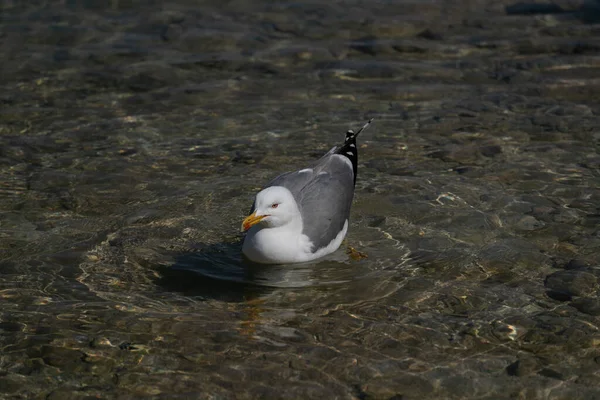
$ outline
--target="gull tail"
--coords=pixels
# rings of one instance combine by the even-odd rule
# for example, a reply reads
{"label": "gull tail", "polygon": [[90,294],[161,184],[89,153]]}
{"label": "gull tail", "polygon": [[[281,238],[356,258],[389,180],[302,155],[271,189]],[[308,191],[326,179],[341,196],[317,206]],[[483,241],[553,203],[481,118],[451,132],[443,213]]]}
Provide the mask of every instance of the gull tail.
{"label": "gull tail", "polygon": [[354,179],[354,184],[355,184],[357,175],[358,153],[356,143],[356,139],[360,133],[366,129],[370,125],[374,118],[370,118],[368,122],[361,127],[356,133],[352,130],[347,130],[344,144],[340,148],[336,149],[335,153],[344,156],[348,158],[352,164]]}

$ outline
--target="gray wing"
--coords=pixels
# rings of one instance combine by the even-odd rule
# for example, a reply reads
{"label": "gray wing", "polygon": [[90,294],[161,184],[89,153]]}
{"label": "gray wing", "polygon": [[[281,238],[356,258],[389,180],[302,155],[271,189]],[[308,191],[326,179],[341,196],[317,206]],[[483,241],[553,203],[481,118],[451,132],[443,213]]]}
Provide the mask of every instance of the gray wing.
{"label": "gray wing", "polygon": [[263,189],[273,186],[283,186],[290,190],[295,197],[302,191],[307,184],[315,179],[319,172],[328,172],[341,177],[347,173],[354,174],[353,170],[349,169],[349,165],[341,157],[331,157],[339,147],[335,146],[331,150],[318,160],[310,167],[297,171],[284,173],[271,180]]}
{"label": "gray wing", "polygon": [[305,187],[301,194],[300,205],[303,222],[303,232],[313,243],[313,252],[330,244],[333,239],[340,233],[349,217],[354,191],[352,172],[341,176],[325,173],[318,176]]}
{"label": "gray wing", "polygon": [[313,252],[328,245],[339,234],[349,216],[354,193],[354,178],[352,166],[342,156],[328,153],[315,164],[311,172],[293,173],[277,183],[284,186],[292,192],[299,206],[303,221],[303,232],[313,243]]}
{"label": "gray wing", "polygon": [[[294,196],[297,201],[297,196],[302,190],[314,177],[314,169],[308,168],[303,170],[292,172],[288,172],[280,175],[275,178],[266,185],[263,189],[268,187],[275,186],[282,186],[287,188]],[[304,171],[306,172],[299,172]]]}

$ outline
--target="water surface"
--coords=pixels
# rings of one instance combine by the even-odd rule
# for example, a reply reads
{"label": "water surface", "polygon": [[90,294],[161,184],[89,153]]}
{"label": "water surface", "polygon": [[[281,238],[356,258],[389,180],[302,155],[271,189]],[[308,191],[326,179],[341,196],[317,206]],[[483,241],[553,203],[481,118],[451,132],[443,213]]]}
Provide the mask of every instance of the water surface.
{"label": "water surface", "polygon": [[[0,392],[3,398],[65,399],[104,398],[500,399],[600,399],[600,301],[597,294],[600,271],[600,97],[600,7],[597,1],[537,3],[498,1],[204,2],[168,2],[3,2],[0,22],[2,69],[0,84]],[[373,116],[375,124],[360,137],[359,175],[347,242],[337,253],[319,262],[290,266],[251,266],[241,262],[239,226],[260,186],[280,172],[304,167]],[[369,257],[354,261],[345,251],[350,245]]]}

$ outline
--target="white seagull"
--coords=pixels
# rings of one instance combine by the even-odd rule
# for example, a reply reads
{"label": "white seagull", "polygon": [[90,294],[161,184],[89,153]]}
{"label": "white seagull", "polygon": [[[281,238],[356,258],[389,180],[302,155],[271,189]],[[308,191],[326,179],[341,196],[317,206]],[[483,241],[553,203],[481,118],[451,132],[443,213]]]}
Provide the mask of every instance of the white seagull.
{"label": "white seagull", "polygon": [[338,249],[348,230],[348,220],[356,183],[358,154],[356,144],[356,137],[371,123],[372,118],[358,132],[348,131],[343,145],[334,147],[321,158],[312,167],[282,174],[271,181],[257,194],[249,216],[242,222],[242,231],[248,231],[243,244],[242,251],[245,256],[252,261],[265,264],[297,263],[313,260],[331,253]]}

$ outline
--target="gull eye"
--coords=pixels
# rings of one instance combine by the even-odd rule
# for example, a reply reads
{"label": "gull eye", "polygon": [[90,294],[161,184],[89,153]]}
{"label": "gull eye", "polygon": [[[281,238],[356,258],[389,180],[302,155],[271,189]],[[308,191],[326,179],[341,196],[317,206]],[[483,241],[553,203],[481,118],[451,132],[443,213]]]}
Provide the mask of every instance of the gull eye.
{"label": "gull eye", "polygon": [[280,205],[277,203],[273,203],[271,206],[272,209],[274,209],[278,207]]}

